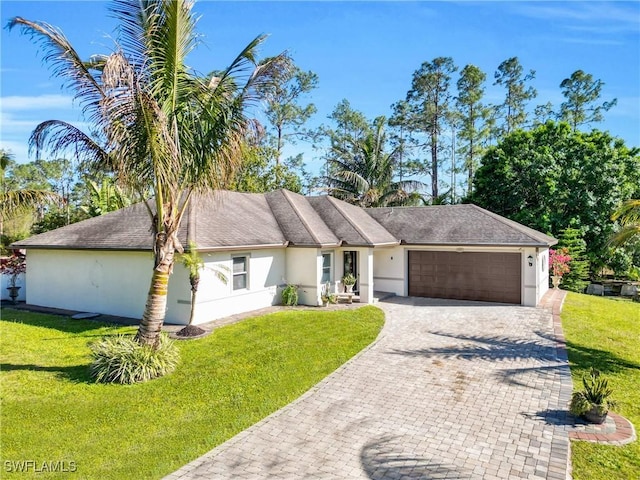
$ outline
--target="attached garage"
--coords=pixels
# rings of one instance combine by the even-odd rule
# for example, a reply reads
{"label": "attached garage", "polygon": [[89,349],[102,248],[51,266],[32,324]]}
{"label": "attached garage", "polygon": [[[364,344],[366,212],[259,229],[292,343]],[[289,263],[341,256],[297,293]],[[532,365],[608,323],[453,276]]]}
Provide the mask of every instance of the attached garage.
{"label": "attached garage", "polygon": [[410,296],[520,304],[522,303],[521,264],[521,254],[517,253],[436,251],[428,251],[408,250],[408,291]]}
{"label": "attached garage", "polygon": [[401,242],[399,246],[383,250],[374,250],[374,283],[377,290],[399,295],[516,304],[535,307],[548,289],[549,271],[548,267],[549,247],[557,243],[554,238],[476,206],[468,204],[453,205],[414,207],[389,207],[368,209],[368,213]]}

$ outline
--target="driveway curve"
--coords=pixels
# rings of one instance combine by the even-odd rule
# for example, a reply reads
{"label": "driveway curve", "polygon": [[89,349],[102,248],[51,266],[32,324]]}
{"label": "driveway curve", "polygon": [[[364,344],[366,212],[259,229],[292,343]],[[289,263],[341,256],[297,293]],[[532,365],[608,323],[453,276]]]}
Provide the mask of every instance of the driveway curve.
{"label": "driveway curve", "polygon": [[564,350],[556,348],[551,310],[539,308],[412,298],[395,298],[378,304],[386,313],[386,323],[377,341],[297,400],[172,474],[166,479],[452,479],[546,479],[563,480],[567,479],[568,437],[567,404],[571,391],[571,378]]}

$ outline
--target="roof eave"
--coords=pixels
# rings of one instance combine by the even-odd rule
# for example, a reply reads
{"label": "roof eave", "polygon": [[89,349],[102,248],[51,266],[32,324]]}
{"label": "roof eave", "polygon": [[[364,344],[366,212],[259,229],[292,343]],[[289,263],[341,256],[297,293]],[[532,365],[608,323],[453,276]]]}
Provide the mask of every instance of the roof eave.
{"label": "roof eave", "polygon": [[433,246],[460,247],[464,248],[469,247],[494,247],[503,248],[507,247],[520,248],[548,248],[558,243],[557,240],[552,243],[478,243],[444,242],[426,242],[422,243],[418,242],[409,242],[402,240],[399,244],[409,246]]}

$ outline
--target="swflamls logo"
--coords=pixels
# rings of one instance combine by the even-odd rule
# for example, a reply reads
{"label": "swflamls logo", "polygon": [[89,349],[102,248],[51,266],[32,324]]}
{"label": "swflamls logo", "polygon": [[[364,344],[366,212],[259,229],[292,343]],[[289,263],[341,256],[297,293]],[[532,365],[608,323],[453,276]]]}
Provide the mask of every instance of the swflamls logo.
{"label": "swflamls logo", "polygon": [[77,465],[75,461],[54,461],[50,460],[46,461],[24,460],[12,461],[14,460],[6,460],[4,463],[4,468],[7,473],[27,473],[31,472],[36,473],[73,473],[77,471]]}

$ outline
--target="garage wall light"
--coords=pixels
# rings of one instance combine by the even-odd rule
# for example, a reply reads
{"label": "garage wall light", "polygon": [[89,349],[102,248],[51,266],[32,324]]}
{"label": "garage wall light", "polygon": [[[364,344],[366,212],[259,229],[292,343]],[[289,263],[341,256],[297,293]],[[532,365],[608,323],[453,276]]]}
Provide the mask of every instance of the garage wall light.
{"label": "garage wall light", "polygon": [[532,267],[533,265],[533,260],[534,260],[532,255],[529,255],[527,258],[529,267]]}

